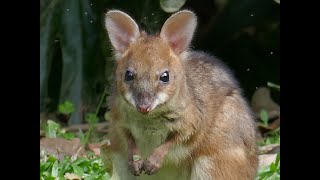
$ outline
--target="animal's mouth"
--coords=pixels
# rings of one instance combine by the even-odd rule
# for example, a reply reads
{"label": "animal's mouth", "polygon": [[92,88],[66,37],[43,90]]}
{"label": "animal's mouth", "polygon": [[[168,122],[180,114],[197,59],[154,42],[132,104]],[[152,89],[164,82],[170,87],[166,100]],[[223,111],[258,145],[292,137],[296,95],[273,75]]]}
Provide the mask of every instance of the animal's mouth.
{"label": "animal's mouth", "polygon": [[136,108],[137,111],[143,114],[148,114],[152,112],[156,107],[160,106],[166,102],[168,98],[167,94],[161,93],[155,96],[150,95],[152,94],[143,93],[139,93],[138,96],[134,96],[130,93],[126,93],[128,94],[125,94],[125,99]]}

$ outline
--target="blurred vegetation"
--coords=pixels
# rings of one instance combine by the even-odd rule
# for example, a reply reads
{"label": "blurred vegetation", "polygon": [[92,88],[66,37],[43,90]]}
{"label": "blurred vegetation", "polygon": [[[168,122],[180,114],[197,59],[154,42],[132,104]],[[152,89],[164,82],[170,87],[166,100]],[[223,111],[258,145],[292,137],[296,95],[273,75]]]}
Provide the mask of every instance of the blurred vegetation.
{"label": "blurred vegetation", "polygon": [[[85,113],[95,111],[104,91],[108,92],[114,64],[112,57],[110,44],[108,40],[103,21],[105,12],[110,9],[118,9],[123,10],[132,16],[143,29],[150,33],[154,33],[159,30],[164,22],[171,14],[180,9],[191,9],[198,15],[199,23],[193,42],[192,47],[213,54],[222,59],[233,69],[240,82],[246,96],[249,99],[258,86],[266,86],[268,81],[280,85],[280,1],[272,0],[163,0],[156,1],[152,0],[119,1],[110,0],[40,0],[40,113],[61,113],[68,117],[70,110],[74,111],[68,119],[68,124],[77,124],[85,122]],[[69,100],[75,106],[70,108],[67,104],[59,109],[58,105]],[[103,113],[108,110],[103,106],[97,114],[103,117]],[[280,104],[279,93],[273,94],[275,101]]]}

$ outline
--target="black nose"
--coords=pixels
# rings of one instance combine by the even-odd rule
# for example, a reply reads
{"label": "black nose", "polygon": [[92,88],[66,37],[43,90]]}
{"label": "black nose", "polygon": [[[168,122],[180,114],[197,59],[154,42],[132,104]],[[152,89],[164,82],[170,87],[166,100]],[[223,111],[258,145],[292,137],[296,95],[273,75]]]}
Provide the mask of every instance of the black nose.
{"label": "black nose", "polygon": [[152,96],[148,93],[139,93],[137,97],[137,110],[142,113],[147,113],[151,110],[152,100]]}

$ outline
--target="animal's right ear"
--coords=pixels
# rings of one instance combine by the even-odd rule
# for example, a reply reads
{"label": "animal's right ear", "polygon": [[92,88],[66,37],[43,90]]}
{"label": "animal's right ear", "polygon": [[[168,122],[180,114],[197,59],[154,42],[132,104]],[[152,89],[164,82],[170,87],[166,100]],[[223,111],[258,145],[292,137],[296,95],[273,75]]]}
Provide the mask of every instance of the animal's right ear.
{"label": "animal's right ear", "polygon": [[139,28],[135,21],[128,15],[126,13],[116,10],[111,10],[107,12],[105,19],[105,27],[107,30],[110,41],[116,51],[121,54],[125,52],[128,48],[130,44],[131,43],[135,41],[140,35]]}

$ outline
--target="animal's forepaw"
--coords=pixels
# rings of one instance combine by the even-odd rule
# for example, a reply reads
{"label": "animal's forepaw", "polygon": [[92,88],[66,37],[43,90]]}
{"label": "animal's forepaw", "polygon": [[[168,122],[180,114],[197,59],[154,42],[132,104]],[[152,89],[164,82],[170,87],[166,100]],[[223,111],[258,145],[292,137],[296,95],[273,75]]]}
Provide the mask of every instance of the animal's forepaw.
{"label": "animal's forepaw", "polygon": [[143,160],[139,157],[141,156],[134,155],[133,159],[131,160],[129,160],[129,169],[133,175],[138,176],[141,174],[143,165]]}
{"label": "animal's forepaw", "polygon": [[156,154],[151,155],[148,159],[144,161],[143,166],[144,172],[145,170],[145,174],[151,175],[155,173],[161,168],[163,159],[160,155]]}

